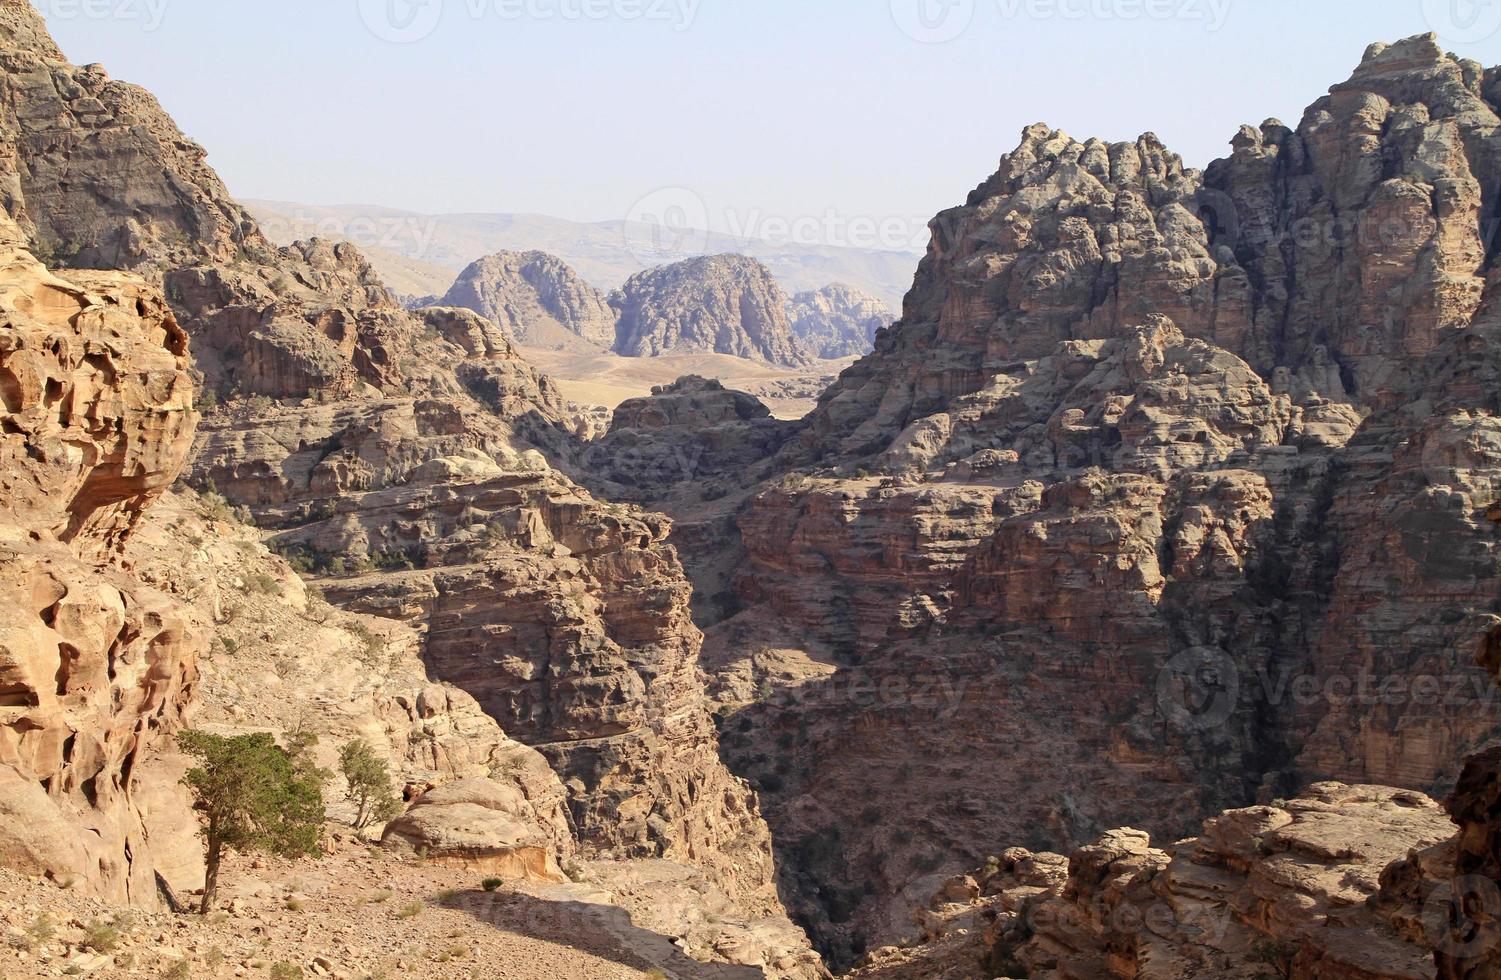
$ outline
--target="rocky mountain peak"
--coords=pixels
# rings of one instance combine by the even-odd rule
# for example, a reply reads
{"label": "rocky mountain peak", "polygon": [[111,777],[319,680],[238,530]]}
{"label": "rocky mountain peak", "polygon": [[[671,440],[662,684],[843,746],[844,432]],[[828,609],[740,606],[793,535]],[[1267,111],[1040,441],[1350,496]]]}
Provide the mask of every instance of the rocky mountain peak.
{"label": "rocky mountain peak", "polygon": [[647,270],[631,278],[608,299],[618,316],[616,351],[626,356],[655,356],[669,352],[713,352],[760,359],[783,366],[806,366],[810,359],[793,338],[787,312],[787,298],[768,269],[758,261],[742,255],[727,254],[693,258],[671,265]]}
{"label": "rocky mountain peak", "polygon": [[541,251],[507,251],[480,258],[464,270],[438,305],[467,308],[495,320],[523,345],[558,348],[577,346],[579,341],[607,348],[615,343],[615,316],[603,293],[593,288],[562,260]]}
{"label": "rocky mountain peak", "polygon": [[864,354],[872,349],[876,332],[890,325],[894,318],[884,302],[843,284],[835,283],[817,290],[798,293],[789,302],[789,315],[793,337],[806,350],[818,358],[833,359]]}
{"label": "rocky mountain peak", "polygon": [[45,257],[76,267],[137,270],[156,276],[163,264],[183,264],[195,260],[227,261],[241,249],[263,250],[266,246],[249,217],[205,161],[206,151],[182,133],[149,91],[112,80],[99,65],[73,66],[53,42],[38,11],[24,0],[6,0],[0,7],[0,36],[8,43],[0,67],[0,95],[10,110],[9,123],[0,137],[0,159],[6,162],[7,180],[0,187],[0,202],[29,235]]}
{"label": "rocky mountain peak", "polygon": [[[29,0],[0,0],[0,41],[7,52],[36,56],[51,61],[66,61],[65,57],[52,38],[40,13]],[[90,70],[99,66],[88,66]]]}

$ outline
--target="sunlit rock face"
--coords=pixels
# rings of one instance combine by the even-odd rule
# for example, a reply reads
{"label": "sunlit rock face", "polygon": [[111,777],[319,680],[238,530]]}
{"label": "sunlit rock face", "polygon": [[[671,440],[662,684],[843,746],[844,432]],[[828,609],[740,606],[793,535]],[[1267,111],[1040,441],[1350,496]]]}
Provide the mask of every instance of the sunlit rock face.
{"label": "sunlit rock face", "polygon": [[[177,601],[139,582],[121,561],[121,551],[151,501],[171,484],[186,460],[196,420],[186,338],[158,291],[134,275],[98,272],[53,274],[32,256],[17,225],[0,216],[0,394],[4,410],[0,447],[0,733],[0,862],[110,899],[155,905],[158,856],[142,813],[143,796],[167,796],[145,775],[152,751],[177,724],[192,692],[198,658],[210,639],[205,626]],[[191,812],[179,805],[177,820],[192,820]]]}

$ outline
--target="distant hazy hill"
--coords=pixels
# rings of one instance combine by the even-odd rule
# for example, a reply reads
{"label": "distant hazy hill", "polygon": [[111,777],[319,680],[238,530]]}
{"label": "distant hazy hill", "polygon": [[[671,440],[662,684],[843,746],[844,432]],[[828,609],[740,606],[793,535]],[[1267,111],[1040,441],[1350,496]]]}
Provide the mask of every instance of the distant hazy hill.
{"label": "distant hazy hill", "polygon": [[844,283],[900,309],[902,297],[910,286],[920,254],[822,246],[776,245],[713,234],[694,243],[703,247],[694,253],[666,252],[647,254],[639,247],[640,235],[628,236],[625,222],[582,223],[540,215],[516,214],[469,214],[429,215],[375,206],[327,206],[255,200],[245,202],[269,238],[281,244],[313,234],[356,242],[394,289],[409,295],[443,295],[460,271],[479,258],[500,251],[540,250],[561,258],[596,288],[612,291],[638,272],[700,254],[735,252],[754,257],[771,269],[777,280],[789,293],[820,289],[832,282]]}

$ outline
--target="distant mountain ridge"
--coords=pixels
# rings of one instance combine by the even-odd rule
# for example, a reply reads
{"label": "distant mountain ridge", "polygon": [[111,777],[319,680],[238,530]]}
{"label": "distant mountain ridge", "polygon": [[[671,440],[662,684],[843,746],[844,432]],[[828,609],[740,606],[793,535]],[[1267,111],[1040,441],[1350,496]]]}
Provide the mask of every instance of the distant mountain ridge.
{"label": "distant mountain ridge", "polygon": [[463,272],[441,299],[427,305],[465,308],[484,315],[505,328],[522,344],[557,349],[574,346],[581,340],[591,345],[608,348],[615,343],[616,318],[602,293],[581,279],[568,264],[544,252],[499,252],[476,261]]}
{"label": "distant mountain ridge", "polygon": [[543,251],[562,259],[597,289],[613,290],[637,273],[702,254],[741,253],[765,263],[783,287],[793,293],[820,289],[832,282],[844,283],[899,310],[922,251],[892,251],[813,245],[783,245],[719,234],[695,236],[695,252],[645,254],[629,233],[626,221],[586,223],[540,215],[479,213],[432,215],[379,206],[351,205],[317,205],[261,200],[244,202],[270,240],[280,245],[312,236],[355,242],[394,289],[413,296],[443,295],[459,272],[481,257],[503,251]]}
{"label": "distant mountain ridge", "polygon": [[788,299],[767,267],[757,260],[741,255],[729,254],[692,259],[639,273],[608,297],[618,316],[615,351],[625,356],[649,357],[678,352],[714,352],[754,358],[789,367],[808,366],[812,361],[793,338],[788,315]]}
{"label": "distant mountain ridge", "polygon": [[564,260],[540,251],[495,253],[470,264],[441,298],[429,295],[407,299],[409,308],[458,307],[483,315],[508,331],[518,343],[532,348],[583,353],[609,351],[637,359],[679,354],[725,354],[793,368],[807,367],[813,358],[834,360],[869,353],[877,330],[890,324],[891,314],[882,302],[837,283],[789,299],[771,271],[756,259],[737,254],[698,257],[640,272],[608,296],[588,284]]}
{"label": "distant mountain ridge", "polygon": [[889,307],[877,298],[864,294],[841,283],[834,283],[820,289],[802,292],[791,298],[788,308],[793,337],[811,354],[822,359],[835,359],[866,354],[872,350],[877,331],[891,325],[896,318]]}

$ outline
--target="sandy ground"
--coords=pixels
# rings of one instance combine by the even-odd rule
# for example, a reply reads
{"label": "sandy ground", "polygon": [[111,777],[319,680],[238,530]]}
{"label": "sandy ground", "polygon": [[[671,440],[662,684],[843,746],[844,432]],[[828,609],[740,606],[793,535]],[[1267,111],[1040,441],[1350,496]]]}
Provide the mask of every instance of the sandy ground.
{"label": "sandy ground", "polygon": [[692,962],[667,938],[633,926],[624,911],[578,899],[587,888],[509,884],[488,894],[474,873],[398,858],[345,837],[322,859],[297,863],[232,857],[226,866],[219,910],[208,917],[122,910],[78,895],[52,882],[0,871],[0,979],[13,980],[66,976],[216,980],[231,978],[333,977],[348,980],[411,978],[499,978],[519,980],[641,980],[644,976],[739,980],[762,976],[759,969]]}
{"label": "sandy ground", "polygon": [[581,405],[597,405],[612,409],[627,399],[649,395],[653,387],[669,384],[682,376],[694,374],[722,381],[727,387],[748,392],[763,400],[778,418],[797,419],[812,411],[819,393],[855,359],[817,362],[812,369],[790,369],[754,360],[713,353],[668,355],[654,358],[629,358],[606,352],[578,353],[522,347],[521,352],[529,361],[556,380],[568,399]]}

